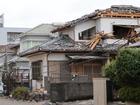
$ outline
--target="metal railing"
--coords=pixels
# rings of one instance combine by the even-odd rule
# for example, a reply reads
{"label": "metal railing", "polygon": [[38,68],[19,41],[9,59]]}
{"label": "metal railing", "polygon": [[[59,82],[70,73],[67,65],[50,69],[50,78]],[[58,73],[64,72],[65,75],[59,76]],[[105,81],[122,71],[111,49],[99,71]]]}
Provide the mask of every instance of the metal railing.
{"label": "metal railing", "polygon": [[95,77],[101,77],[101,73],[96,73],[89,75],[84,75],[86,74],[82,75],[77,75],[67,74],[55,73],[51,73],[49,77],[50,77],[50,82],[53,83],[60,83],[65,82],[63,83],[68,82],[92,82],[92,78]]}

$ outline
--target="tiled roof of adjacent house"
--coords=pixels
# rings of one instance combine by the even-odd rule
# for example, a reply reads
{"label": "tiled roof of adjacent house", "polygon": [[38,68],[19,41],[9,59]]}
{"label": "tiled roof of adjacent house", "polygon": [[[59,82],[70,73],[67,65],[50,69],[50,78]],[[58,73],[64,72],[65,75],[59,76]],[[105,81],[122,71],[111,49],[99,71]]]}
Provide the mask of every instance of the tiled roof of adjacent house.
{"label": "tiled roof of adjacent house", "polygon": [[86,44],[80,42],[76,42],[73,40],[67,35],[61,35],[57,37],[56,37],[53,39],[42,44],[38,46],[36,46],[30,49],[25,51],[20,54],[22,56],[37,52],[87,52],[91,50],[86,46]]}
{"label": "tiled roof of adjacent house", "polygon": [[7,45],[0,45],[0,53],[6,53],[4,52],[11,53],[14,51],[10,48],[13,46],[16,46],[14,44],[11,44]]}
{"label": "tiled roof of adjacent house", "polygon": [[126,18],[140,18],[140,8],[138,7],[137,7],[130,5],[112,5],[114,6],[110,6],[112,7],[107,9],[102,10],[98,10],[100,9],[94,11],[94,12],[83,16],[79,18],[68,22],[64,24],[64,25],[57,28],[52,31],[52,32],[63,31],[61,30],[66,29],[74,26],[78,23],[86,21],[90,19],[96,19],[102,17],[117,17],[121,18],[119,17]]}
{"label": "tiled roof of adjacent house", "polygon": [[28,62],[29,60],[25,57],[14,56],[13,58],[8,61],[8,63],[13,62]]}
{"label": "tiled roof of adjacent house", "polygon": [[84,53],[88,52],[86,53],[93,52],[116,52],[120,46],[118,45],[110,45],[102,47],[103,46],[98,46],[93,50],[90,49],[87,45],[87,43],[81,42],[76,42],[67,35],[61,35],[59,36],[49,40],[46,42],[40,45],[34,47],[25,51],[20,53],[20,56],[24,56],[32,54],[39,52],[45,52],[54,53],[52,52],[56,53],[54,52],[58,53],[60,52],[64,53],[62,52],[67,53],[80,53],[84,52]]}

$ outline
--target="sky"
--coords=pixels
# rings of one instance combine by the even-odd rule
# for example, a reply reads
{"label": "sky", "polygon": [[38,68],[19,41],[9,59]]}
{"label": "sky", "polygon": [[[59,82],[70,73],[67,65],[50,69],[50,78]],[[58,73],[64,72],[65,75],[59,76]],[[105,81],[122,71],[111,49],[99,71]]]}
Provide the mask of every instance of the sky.
{"label": "sky", "polygon": [[0,0],[0,14],[4,14],[4,26],[7,27],[23,27],[32,28],[40,24],[45,23],[55,23],[53,22],[62,23],[75,19],[89,13],[94,12],[94,10],[99,9],[103,9],[108,8],[112,5],[130,5],[139,6],[140,8],[140,0]]}

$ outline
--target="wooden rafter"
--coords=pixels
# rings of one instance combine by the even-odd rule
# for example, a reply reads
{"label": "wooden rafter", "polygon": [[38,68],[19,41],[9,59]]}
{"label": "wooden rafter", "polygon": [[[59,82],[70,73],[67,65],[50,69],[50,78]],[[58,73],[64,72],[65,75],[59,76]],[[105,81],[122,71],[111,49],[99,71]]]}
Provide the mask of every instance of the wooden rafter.
{"label": "wooden rafter", "polygon": [[113,37],[112,33],[104,33],[104,31],[102,32],[100,32],[95,35],[94,36],[89,42],[88,45],[92,50],[99,44],[102,39],[102,38],[107,37]]}

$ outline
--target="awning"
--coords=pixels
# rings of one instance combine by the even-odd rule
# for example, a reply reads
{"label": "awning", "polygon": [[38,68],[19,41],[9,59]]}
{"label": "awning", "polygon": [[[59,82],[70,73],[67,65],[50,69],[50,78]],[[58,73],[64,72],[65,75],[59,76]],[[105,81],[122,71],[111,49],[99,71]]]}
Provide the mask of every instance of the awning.
{"label": "awning", "polygon": [[13,62],[24,62],[27,61],[25,62],[30,61],[28,59],[24,57],[14,56],[13,58],[8,61],[8,63]]}
{"label": "awning", "polygon": [[72,59],[76,60],[81,59],[107,59],[109,57],[97,56],[82,56],[76,55],[70,56],[68,55],[69,58]]}

